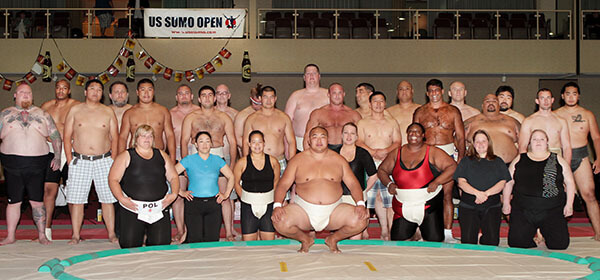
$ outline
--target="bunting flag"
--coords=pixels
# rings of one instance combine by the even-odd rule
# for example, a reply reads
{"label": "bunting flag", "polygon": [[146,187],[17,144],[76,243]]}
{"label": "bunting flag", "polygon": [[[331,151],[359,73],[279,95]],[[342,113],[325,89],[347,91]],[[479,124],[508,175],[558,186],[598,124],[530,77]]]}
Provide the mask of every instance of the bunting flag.
{"label": "bunting flag", "polygon": [[[56,41],[52,39],[60,56],[60,62],[55,66],[58,72],[62,73],[67,80],[71,81],[75,78],[75,84],[82,87],[88,80],[97,78],[104,84],[108,83],[112,77],[117,77],[123,67],[125,61],[130,55],[134,55],[138,60],[142,61],[145,67],[153,73],[153,79],[156,80],[156,76],[162,73],[162,77],[166,80],[172,80],[176,82],[181,82],[184,78],[191,83],[197,80],[203,79],[205,74],[211,74],[215,72],[217,68],[221,67],[224,61],[230,58],[232,54],[226,47],[229,42],[229,39],[219,51],[218,54],[214,56],[207,62],[192,68],[194,70],[179,70],[175,67],[171,67],[166,64],[159,62],[152,56],[148,52],[136,38],[127,37],[123,42],[111,64],[102,72],[95,75],[87,76],[82,74],[71,65],[64,56]],[[0,83],[3,89],[9,91],[14,87],[24,83],[32,84],[38,80],[37,76],[43,75],[43,69],[47,62],[43,54],[44,39],[43,39],[37,56],[29,72],[19,79],[15,81],[6,78],[0,74]],[[140,51],[133,52],[137,45]],[[57,78],[55,74],[54,81]]]}

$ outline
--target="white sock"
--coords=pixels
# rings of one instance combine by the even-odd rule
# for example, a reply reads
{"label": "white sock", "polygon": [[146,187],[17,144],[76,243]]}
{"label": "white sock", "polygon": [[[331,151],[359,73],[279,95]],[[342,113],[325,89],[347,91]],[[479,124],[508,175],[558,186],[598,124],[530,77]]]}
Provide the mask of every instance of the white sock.
{"label": "white sock", "polygon": [[445,237],[452,237],[452,230],[450,229],[444,229],[444,233]]}

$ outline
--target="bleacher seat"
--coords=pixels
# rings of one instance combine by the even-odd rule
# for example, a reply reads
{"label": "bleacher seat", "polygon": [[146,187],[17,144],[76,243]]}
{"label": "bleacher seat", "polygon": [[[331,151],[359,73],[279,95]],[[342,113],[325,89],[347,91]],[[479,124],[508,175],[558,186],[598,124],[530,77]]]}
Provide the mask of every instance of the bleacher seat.
{"label": "bleacher seat", "polygon": [[302,17],[310,20],[311,22],[318,18],[319,16],[317,12],[304,12],[302,16]]}
{"label": "bleacher seat", "polygon": [[454,26],[451,20],[447,18],[436,18],[434,21],[433,27],[434,33],[434,38],[437,39],[453,39],[454,37],[454,31],[455,31],[453,27]]}
{"label": "bleacher seat", "polygon": [[341,12],[339,17],[347,20],[351,20],[356,18],[355,13],[353,12]]}
{"label": "bleacher seat", "polygon": [[528,39],[528,31],[527,24],[525,20],[521,18],[512,18],[512,15],[511,18],[509,22],[510,24],[510,28],[511,38],[514,39]]}
{"label": "bleacher seat", "polygon": [[358,18],[361,18],[367,20],[368,23],[370,21],[374,18],[374,14],[372,13],[368,13],[362,12],[358,14]]}
{"label": "bleacher seat", "polygon": [[127,37],[128,34],[129,24],[128,18],[119,18],[117,22],[117,26],[115,29],[115,31],[114,36],[117,38],[123,38]]}
{"label": "bleacher seat", "polygon": [[265,21],[266,21],[265,25],[264,36],[267,37],[273,37],[275,26],[275,20],[282,17],[280,12],[267,12],[265,16]]}
{"label": "bleacher seat", "polygon": [[352,30],[352,38],[355,39],[370,39],[370,30],[365,19],[361,18],[357,18],[359,19],[353,19],[351,20]]}
{"label": "bleacher seat", "polygon": [[332,34],[330,26],[330,22],[328,19],[319,18],[315,19],[314,19],[313,23],[314,29],[314,38],[317,39],[330,39]]}
{"label": "bleacher seat", "polygon": [[52,25],[52,36],[55,38],[67,38],[69,37],[70,25],[70,13],[68,12],[56,12],[53,14]]}
{"label": "bleacher seat", "polygon": [[290,19],[284,18],[280,18],[275,20],[274,34],[273,37],[276,38],[292,38],[292,25]]}
{"label": "bleacher seat", "polygon": [[490,39],[492,38],[490,25],[488,20],[484,18],[477,18],[476,16],[476,18],[472,20],[472,27],[473,39]]}
{"label": "bleacher seat", "polygon": [[472,38],[471,29],[471,20],[467,18],[461,18],[463,17],[459,18],[459,29],[460,39],[470,39]]}
{"label": "bleacher seat", "polygon": [[[536,39],[537,27],[536,20],[537,19],[533,18],[528,21],[529,27],[529,38],[534,39]],[[548,32],[546,23],[540,19],[539,24],[539,29],[540,39],[547,39],[548,37]]]}
{"label": "bleacher seat", "polygon": [[490,13],[475,13],[474,18],[475,19],[485,19],[489,21],[492,17]]}
{"label": "bleacher seat", "polygon": [[[506,18],[500,17],[499,20],[499,29],[500,39],[510,39],[510,34],[509,30],[508,21]],[[494,37],[497,31],[496,30],[497,27],[495,21],[491,22],[491,23],[494,35]]]}
{"label": "bleacher seat", "polygon": [[[386,39],[389,37],[388,34],[387,29],[388,31],[386,19],[379,17],[377,21],[377,25],[374,17],[370,22],[371,26],[371,36],[372,38],[376,38],[375,34],[379,32],[379,39]],[[378,29],[377,31],[376,29],[376,25]]]}
{"label": "bleacher seat", "polygon": [[337,39],[350,39],[351,37],[351,28],[348,20],[340,18],[338,18],[338,23],[337,27],[338,35]]}
{"label": "bleacher seat", "polygon": [[302,39],[308,39],[312,38],[312,31],[311,22],[309,19],[305,18],[298,18],[296,24],[297,29],[296,30],[297,34],[297,38]]}

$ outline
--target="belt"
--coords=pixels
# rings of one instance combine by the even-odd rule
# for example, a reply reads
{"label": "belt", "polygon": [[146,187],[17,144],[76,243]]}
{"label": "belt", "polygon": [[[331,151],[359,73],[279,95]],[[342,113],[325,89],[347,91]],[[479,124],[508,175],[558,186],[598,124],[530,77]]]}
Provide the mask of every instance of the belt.
{"label": "belt", "polygon": [[87,160],[92,161],[101,159],[112,156],[111,155],[111,153],[109,150],[107,153],[100,155],[91,156],[85,155],[80,154],[76,152],[72,152],[73,157],[84,160]]}

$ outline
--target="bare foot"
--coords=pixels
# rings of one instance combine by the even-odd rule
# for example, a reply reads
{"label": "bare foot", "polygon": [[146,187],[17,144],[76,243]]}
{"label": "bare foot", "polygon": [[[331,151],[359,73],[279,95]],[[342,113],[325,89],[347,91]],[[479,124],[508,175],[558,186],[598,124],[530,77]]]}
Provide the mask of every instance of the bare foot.
{"label": "bare foot", "polygon": [[307,253],[309,252],[309,248],[313,245],[315,244],[314,239],[311,238],[305,242],[303,242],[301,241],[302,246],[301,247],[298,251],[300,253]]}
{"label": "bare foot", "polygon": [[0,240],[0,245],[6,245],[11,244],[16,242],[16,240],[13,236],[13,238],[8,238],[8,237],[6,238],[1,241]]}
{"label": "bare foot", "polygon": [[409,241],[418,241],[422,239],[422,236],[419,230],[417,230],[412,238],[411,237]]}
{"label": "bare foot", "polygon": [[108,239],[110,243],[115,243],[115,244],[119,242],[119,239],[115,236],[117,235],[109,235]]}
{"label": "bare foot", "polygon": [[232,235],[227,235],[225,239],[227,240],[225,241],[235,241],[235,237]]}
{"label": "bare foot", "polygon": [[592,239],[596,241],[600,241],[600,235],[596,234],[598,235],[595,235]]}
{"label": "bare foot", "polygon": [[389,233],[381,233],[381,239],[385,241],[389,241],[390,239]]}
{"label": "bare foot", "polygon": [[52,242],[47,239],[44,233],[42,233],[39,237],[38,239],[40,244],[45,245],[50,245]]}
{"label": "bare foot", "polygon": [[337,242],[332,241],[331,239],[331,235],[325,238],[325,243],[329,248],[332,253],[341,253],[341,252],[337,246]]}
{"label": "bare foot", "polygon": [[75,245],[79,244],[82,240],[79,236],[79,238],[75,237],[71,237],[73,238],[67,243],[70,245]]}
{"label": "bare foot", "polygon": [[539,229],[538,228],[537,234],[534,238],[534,242],[539,245],[540,244],[545,242],[545,240],[541,233]]}
{"label": "bare foot", "polygon": [[172,244],[180,244],[182,243],[182,239],[185,235],[185,232],[180,233],[179,230],[174,237],[172,239]]}

